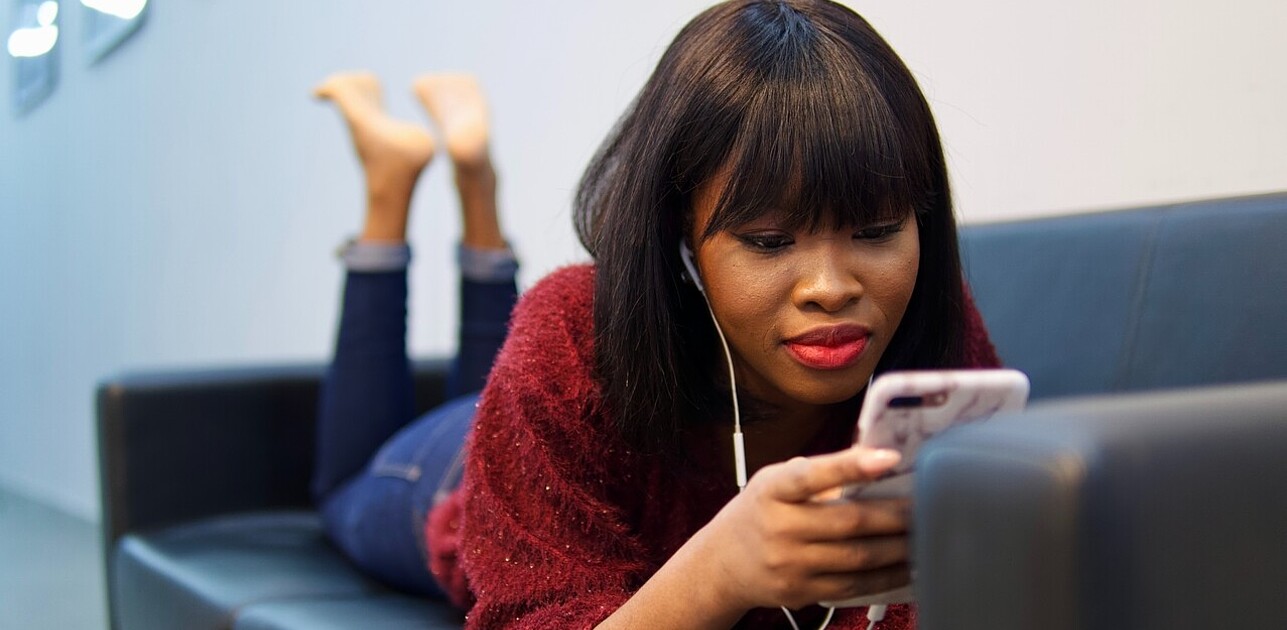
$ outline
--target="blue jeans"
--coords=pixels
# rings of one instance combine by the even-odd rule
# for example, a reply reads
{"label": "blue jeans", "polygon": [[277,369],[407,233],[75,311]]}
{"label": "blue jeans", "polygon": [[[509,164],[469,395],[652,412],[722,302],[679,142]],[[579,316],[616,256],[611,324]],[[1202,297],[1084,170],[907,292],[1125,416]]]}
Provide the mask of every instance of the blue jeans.
{"label": "blue jeans", "polygon": [[506,333],[507,320],[517,298],[516,282],[477,282],[462,278],[459,350],[447,379],[447,403],[414,419],[412,375],[406,349],[407,273],[402,271],[372,273],[348,272],[335,354],[322,386],[319,408],[313,490],[327,533],[335,544],[366,573],[403,591],[440,597],[444,595],[428,570],[424,528],[430,507],[459,482],[463,444],[471,425],[478,394],[464,395],[480,390]]}

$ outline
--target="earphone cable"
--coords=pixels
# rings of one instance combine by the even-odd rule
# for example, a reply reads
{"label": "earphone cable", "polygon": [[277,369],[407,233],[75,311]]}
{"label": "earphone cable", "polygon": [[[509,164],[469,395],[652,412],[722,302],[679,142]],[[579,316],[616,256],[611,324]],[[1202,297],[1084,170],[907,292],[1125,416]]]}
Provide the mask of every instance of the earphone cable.
{"label": "earphone cable", "polygon": [[[744,441],[740,423],[740,414],[737,393],[734,366],[728,344],[709,301],[702,291],[703,296],[713,323],[721,342],[727,361],[734,418],[734,439],[735,463],[738,489],[739,493],[744,490],[747,482]],[[835,612],[835,607],[829,607],[826,616],[817,630],[824,630],[828,627]],[[780,608],[787,618],[793,630],[800,630],[799,626],[788,608],[784,606]]]}
{"label": "earphone cable", "polygon": [[[828,607],[827,613],[817,630],[825,630],[829,625],[835,613],[835,607]],[[800,629],[789,609],[782,605],[781,609],[786,616],[793,630],[800,630]]]}
{"label": "earphone cable", "polygon": [[726,338],[713,311],[713,308],[703,292],[703,297],[720,340],[727,362],[730,385],[731,399],[733,408],[734,430],[733,436],[735,456],[735,465],[736,481],[739,493],[744,489],[747,483],[747,474],[744,439],[740,421],[740,410],[738,400],[734,366]]}

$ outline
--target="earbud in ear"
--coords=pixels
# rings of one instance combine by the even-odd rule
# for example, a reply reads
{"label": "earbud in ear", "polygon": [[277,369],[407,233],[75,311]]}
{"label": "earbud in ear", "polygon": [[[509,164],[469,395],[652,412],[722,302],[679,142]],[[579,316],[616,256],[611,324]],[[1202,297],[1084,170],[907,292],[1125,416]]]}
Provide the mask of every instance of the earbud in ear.
{"label": "earbud in ear", "polygon": [[700,292],[705,292],[700,276],[697,271],[692,252],[687,243],[681,240],[679,249],[681,261],[687,271],[687,276]]}

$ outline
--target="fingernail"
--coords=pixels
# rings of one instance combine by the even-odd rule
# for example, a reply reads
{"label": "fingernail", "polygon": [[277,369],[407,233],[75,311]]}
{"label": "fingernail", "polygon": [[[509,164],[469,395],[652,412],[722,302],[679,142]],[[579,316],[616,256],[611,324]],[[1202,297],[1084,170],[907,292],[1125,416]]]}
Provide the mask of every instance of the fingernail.
{"label": "fingernail", "polygon": [[888,449],[878,449],[869,452],[864,456],[863,460],[865,464],[873,466],[889,466],[897,463],[900,459],[900,455],[897,451]]}

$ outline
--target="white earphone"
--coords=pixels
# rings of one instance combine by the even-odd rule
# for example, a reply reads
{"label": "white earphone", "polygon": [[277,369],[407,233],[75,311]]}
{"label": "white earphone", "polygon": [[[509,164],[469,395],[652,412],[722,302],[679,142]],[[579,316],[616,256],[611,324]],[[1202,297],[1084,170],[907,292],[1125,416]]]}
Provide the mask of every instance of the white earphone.
{"label": "white earphone", "polygon": [[747,483],[747,470],[744,437],[741,429],[739,408],[734,368],[729,347],[706,293],[694,261],[692,252],[685,241],[681,240],[679,249],[681,261],[687,271],[687,275],[702,295],[713,323],[718,334],[727,360],[734,419],[733,443],[734,447],[736,481],[739,492],[744,489]]}
{"label": "white earphone", "polygon": [[687,272],[687,278],[692,281],[701,293],[705,296],[705,290],[693,259],[694,254],[685,241],[681,240],[679,249],[680,253],[681,261]]}

